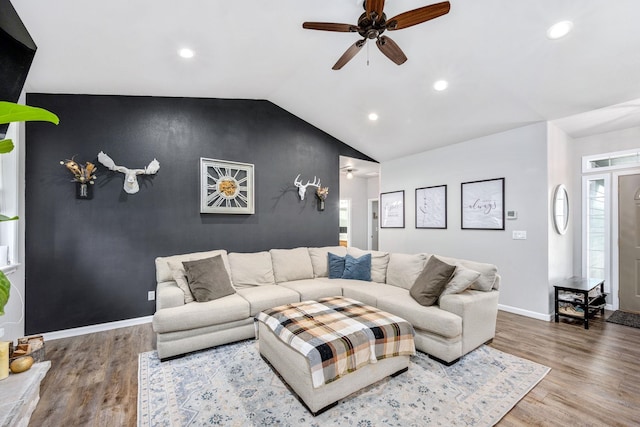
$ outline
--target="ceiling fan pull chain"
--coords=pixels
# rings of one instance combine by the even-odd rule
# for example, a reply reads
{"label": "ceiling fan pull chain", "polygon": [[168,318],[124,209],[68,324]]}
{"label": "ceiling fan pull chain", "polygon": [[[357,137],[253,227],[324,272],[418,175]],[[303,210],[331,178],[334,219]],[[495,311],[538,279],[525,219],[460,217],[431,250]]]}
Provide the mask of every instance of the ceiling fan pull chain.
{"label": "ceiling fan pull chain", "polygon": [[367,66],[369,66],[369,44],[367,44]]}

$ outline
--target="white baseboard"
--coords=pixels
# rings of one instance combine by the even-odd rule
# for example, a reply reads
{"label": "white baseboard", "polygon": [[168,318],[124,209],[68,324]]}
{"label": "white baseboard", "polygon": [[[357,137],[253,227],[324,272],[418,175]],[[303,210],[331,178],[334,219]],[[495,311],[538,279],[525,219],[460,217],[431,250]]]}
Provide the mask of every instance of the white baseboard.
{"label": "white baseboard", "polygon": [[153,316],[148,316],[137,318],[124,320],[76,328],[45,333],[43,335],[45,341],[71,337],[121,328],[143,324],[147,323],[151,323]]}
{"label": "white baseboard", "polygon": [[553,320],[553,315],[551,314],[540,313],[522,309],[515,307],[499,304],[497,309],[504,311],[536,319],[538,320],[549,321]]}

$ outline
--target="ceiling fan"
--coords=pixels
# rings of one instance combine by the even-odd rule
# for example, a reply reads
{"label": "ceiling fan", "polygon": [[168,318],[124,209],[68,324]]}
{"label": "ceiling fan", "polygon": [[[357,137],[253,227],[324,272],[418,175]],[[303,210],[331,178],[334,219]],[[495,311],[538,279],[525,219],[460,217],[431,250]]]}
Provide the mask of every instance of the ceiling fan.
{"label": "ceiling fan", "polygon": [[303,28],[317,30],[337,32],[358,32],[362,38],[349,47],[332,68],[334,70],[339,70],[359,52],[369,39],[376,39],[376,44],[382,53],[399,66],[408,59],[398,45],[389,37],[382,35],[385,31],[392,31],[410,27],[447,14],[450,9],[450,3],[447,1],[423,7],[405,12],[388,19],[383,11],[385,0],[365,0],[363,4],[365,12],[359,17],[357,25],[347,24],[316,22],[303,22]]}

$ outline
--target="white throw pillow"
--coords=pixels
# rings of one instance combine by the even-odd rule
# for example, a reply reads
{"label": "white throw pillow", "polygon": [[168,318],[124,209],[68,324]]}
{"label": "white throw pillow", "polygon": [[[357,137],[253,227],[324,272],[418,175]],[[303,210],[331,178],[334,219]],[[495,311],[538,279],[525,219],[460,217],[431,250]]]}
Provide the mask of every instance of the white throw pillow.
{"label": "white throw pillow", "polygon": [[189,287],[186,275],[184,270],[172,270],[173,277],[177,284],[184,293],[184,303],[187,304],[195,301],[194,297]]}
{"label": "white throw pillow", "polygon": [[445,295],[452,294],[456,294],[462,292],[470,287],[481,275],[480,273],[474,270],[469,269],[460,265],[459,264],[456,268],[454,275],[448,283],[446,284],[444,289],[440,296],[441,297]]}

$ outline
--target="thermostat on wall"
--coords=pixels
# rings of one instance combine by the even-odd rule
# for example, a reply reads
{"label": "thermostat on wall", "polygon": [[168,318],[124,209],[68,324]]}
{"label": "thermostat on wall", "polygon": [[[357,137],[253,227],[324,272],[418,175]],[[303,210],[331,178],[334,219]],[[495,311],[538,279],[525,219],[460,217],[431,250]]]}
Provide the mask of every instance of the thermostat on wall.
{"label": "thermostat on wall", "polygon": [[514,220],[517,219],[517,211],[511,210],[507,211],[506,212],[506,219],[510,220]]}

